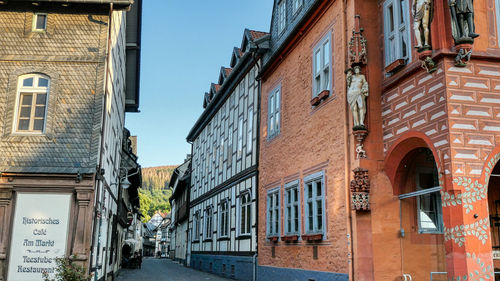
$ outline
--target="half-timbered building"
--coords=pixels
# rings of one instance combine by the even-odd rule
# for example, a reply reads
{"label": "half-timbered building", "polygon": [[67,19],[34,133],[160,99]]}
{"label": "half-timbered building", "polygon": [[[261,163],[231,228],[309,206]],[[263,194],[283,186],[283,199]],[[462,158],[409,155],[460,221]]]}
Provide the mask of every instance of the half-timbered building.
{"label": "half-timbered building", "polygon": [[251,280],[255,269],[255,255],[257,248],[257,217],[256,195],[257,190],[258,130],[259,83],[256,79],[260,55],[267,47],[267,34],[246,29],[244,33],[243,40],[240,48],[234,48],[229,68],[222,67],[217,84],[211,84],[210,89],[204,96],[203,105],[205,109],[189,133],[187,139],[192,145],[192,168],[190,198],[188,251],[187,262],[191,267],[242,280]]}

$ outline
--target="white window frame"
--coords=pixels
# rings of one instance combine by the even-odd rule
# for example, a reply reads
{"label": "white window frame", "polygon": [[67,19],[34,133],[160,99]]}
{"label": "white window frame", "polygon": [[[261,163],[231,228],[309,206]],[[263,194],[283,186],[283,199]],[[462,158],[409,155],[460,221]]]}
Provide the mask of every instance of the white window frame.
{"label": "white window frame", "polygon": [[[300,181],[296,180],[285,184],[284,191],[284,235],[300,235],[301,223],[301,207],[300,200],[301,196],[300,187]],[[295,229],[294,224],[295,219],[299,220],[298,221],[297,229]],[[293,193],[294,188],[297,190],[297,194],[296,199]],[[291,194],[292,197],[289,204],[288,198]],[[288,220],[290,220],[290,230],[288,227]],[[295,206],[297,207],[297,212],[293,211]],[[288,210],[290,207],[290,211]]]}
{"label": "white window frame", "polygon": [[305,0],[293,0],[292,7],[293,14],[295,14],[299,11],[303,4],[303,1]]}
{"label": "white window frame", "polygon": [[[24,135],[24,134],[31,135],[42,135],[45,133],[47,125],[47,113],[49,104],[51,81],[50,77],[42,74],[28,74],[19,76],[18,80],[18,84],[16,98],[16,102],[13,121],[12,132],[13,134]],[[29,121],[28,130],[19,130],[19,122],[21,118],[20,116],[22,104],[22,98],[23,94],[32,94],[32,102],[30,106],[31,108]],[[42,117],[35,117],[36,98],[38,94],[46,94],[45,106],[45,110],[43,118],[43,127],[41,131],[33,129],[34,123],[35,118],[39,120]],[[24,79],[33,78],[33,82],[32,86],[23,86]],[[40,87],[38,84],[40,79],[44,79],[48,80],[46,88],[45,86]]]}
{"label": "white window frame", "polygon": [[[251,235],[252,223],[252,199],[250,191],[244,191],[240,193],[238,200],[238,221],[237,219],[238,224],[237,226],[238,232],[238,236],[246,236]],[[248,228],[244,233],[241,226],[243,220],[242,217],[242,213],[245,212],[245,228],[249,227]],[[248,196],[248,200],[244,205],[242,202],[244,196]],[[250,210],[249,213],[250,213],[248,216],[248,209]],[[246,220],[248,220],[248,224],[247,222]]]}
{"label": "white window frame", "polygon": [[[325,193],[326,189],[325,184],[324,170],[310,175],[304,178],[304,194],[305,216],[304,215],[305,223],[305,233],[309,235],[310,234],[323,234],[323,239],[325,239],[326,230],[325,205],[325,200],[326,198]],[[311,201],[313,210],[313,230],[309,230],[309,201]],[[322,225],[321,230],[318,226],[318,214],[317,209],[318,200],[321,200],[322,220],[321,218]],[[308,184],[312,182],[312,196],[308,201]],[[317,187],[316,182],[321,182],[321,196],[318,196],[316,191]]]}
{"label": "white window frame", "polygon": [[193,237],[192,241],[199,241],[200,233],[200,215],[199,211],[196,211],[193,216]]}
{"label": "white window frame", "polygon": [[280,134],[281,110],[281,96],[282,98],[281,89],[281,84],[279,86],[272,90],[268,96],[268,114],[267,123],[268,139],[271,139],[275,137]]}
{"label": "white window frame", "polygon": [[[47,28],[48,16],[48,14],[46,13],[35,13],[33,14],[32,27],[32,31],[35,32],[45,32]],[[37,28],[37,22],[38,16],[44,16],[45,18],[44,27],[40,29],[41,28]]]}
{"label": "white window frame", "polygon": [[213,235],[213,210],[212,206],[208,206],[205,210],[204,213],[204,230],[203,232],[204,240],[212,239]]}
{"label": "white window frame", "polygon": [[248,110],[247,125],[247,153],[251,153],[253,148],[253,128],[254,114],[253,107],[250,107]]}
{"label": "white window frame", "polygon": [[[231,207],[229,203],[229,199],[225,198],[220,201],[219,212],[219,238],[225,238],[229,237],[230,214],[230,211]],[[222,219],[225,214],[225,224],[222,223]],[[225,211],[222,208],[224,203],[226,207]]]}
{"label": "white window frame", "polygon": [[238,144],[237,151],[238,157],[241,157],[243,148],[243,129],[244,123],[243,116],[241,116],[240,118],[239,116],[238,127],[238,141],[237,146]]}
{"label": "white window frame", "polygon": [[278,2],[278,34],[281,34],[286,28],[286,0],[282,0]]}
{"label": "white window frame", "polygon": [[[385,66],[387,66],[399,59],[404,59],[406,64],[411,60],[411,42],[409,16],[409,7],[408,0],[386,0],[383,5],[384,13],[383,11],[384,21],[384,40]],[[394,20],[393,25],[394,30],[390,31],[391,25],[390,8],[392,5],[392,19]],[[402,45],[406,40],[406,48]],[[403,54],[405,50],[406,55]]]}
{"label": "white window frame", "polygon": [[267,237],[279,237],[281,230],[281,196],[280,192],[281,188],[280,187],[276,187],[267,191],[267,202],[266,206],[267,206],[266,210],[267,226],[266,231]]}
{"label": "white window frame", "polygon": [[[328,32],[316,45],[313,49],[313,54],[312,52],[313,60],[313,78],[312,76],[313,90],[312,97],[316,97],[324,90],[332,91],[332,83],[333,79],[332,68],[332,33]],[[319,66],[318,68],[317,54],[319,54]],[[328,47],[326,50],[325,47],[328,43]],[[324,63],[327,58],[328,62]],[[320,81],[318,86],[317,81]]]}

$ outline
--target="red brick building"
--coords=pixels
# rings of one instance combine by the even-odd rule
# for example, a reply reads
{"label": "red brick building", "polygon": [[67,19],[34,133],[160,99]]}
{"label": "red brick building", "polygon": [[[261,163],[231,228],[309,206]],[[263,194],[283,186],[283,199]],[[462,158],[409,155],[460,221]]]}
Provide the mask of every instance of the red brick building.
{"label": "red brick building", "polygon": [[[272,20],[270,48],[261,71],[261,98],[259,179],[258,280],[430,280],[492,280],[500,264],[494,257],[500,256],[499,223],[500,193],[497,189],[500,153],[500,96],[499,1],[458,1],[450,8],[448,1],[387,0],[383,1],[327,1],[275,0]],[[368,87],[364,126],[355,126],[348,98],[352,79]],[[355,66],[359,66],[366,81],[357,76]],[[426,42],[420,45],[417,36]]]}

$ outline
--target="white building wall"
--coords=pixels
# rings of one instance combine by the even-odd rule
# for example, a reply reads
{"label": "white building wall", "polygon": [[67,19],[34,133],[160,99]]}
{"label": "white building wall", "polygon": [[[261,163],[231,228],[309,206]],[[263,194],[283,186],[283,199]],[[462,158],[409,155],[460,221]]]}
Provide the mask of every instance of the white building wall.
{"label": "white building wall", "polygon": [[[103,179],[99,181],[98,186],[100,190],[100,198],[97,198],[98,209],[100,209],[100,219],[99,228],[96,234],[96,243],[94,243],[94,264],[98,266],[97,275],[99,280],[106,273],[117,271],[120,265],[118,250],[114,253],[110,252],[113,247],[112,235],[113,215],[117,214],[118,205],[117,204],[120,173],[120,168],[122,143],[125,114],[125,73],[126,75],[125,51],[126,11],[113,11],[111,18],[111,27],[109,36],[110,44],[108,48],[109,55],[106,64],[105,94],[104,100],[105,120],[103,129],[104,133],[104,139],[102,144],[101,167],[104,171]],[[108,263],[111,258],[113,263]]]}
{"label": "white building wall", "polygon": [[[228,98],[193,143],[193,155],[189,221],[190,238],[188,244],[189,252],[249,252],[256,251],[256,201],[257,179],[256,175],[236,182],[230,179],[248,169],[255,168],[257,164],[258,98],[258,83],[255,79],[258,67],[253,67],[239,83]],[[238,235],[239,207],[240,194],[247,191],[251,194],[252,204],[251,235],[245,237]],[[204,210],[209,206],[213,206],[213,230],[212,239],[205,240],[202,230],[199,239],[194,238],[193,227],[193,216],[198,212],[201,217],[201,226],[203,231]],[[229,198],[230,206],[230,232],[229,239],[219,239],[218,234],[219,207],[221,200]],[[208,192],[213,192],[212,196],[199,201]]]}

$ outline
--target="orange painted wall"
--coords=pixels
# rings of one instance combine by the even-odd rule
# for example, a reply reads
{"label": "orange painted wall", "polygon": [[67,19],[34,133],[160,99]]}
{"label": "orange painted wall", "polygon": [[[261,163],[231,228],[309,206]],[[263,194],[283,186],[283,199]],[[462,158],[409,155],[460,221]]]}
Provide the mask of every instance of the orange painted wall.
{"label": "orange painted wall", "polygon": [[[259,182],[259,250],[259,265],[348,273],[346,208],[344,130],[346,124],[344,90],[344,51],[341,0],[332,4],[312,27],[301,39],[275,70],[262,80],[260,157]],[[301,197],[302,225],[301,233],[304,233],[303,177],[320,170],[325,170],[326,190],[326,239],[318,243],[300,241],[296,243],[287,243],[280,241],[275,244],[266,239],[266,190],[300,178]],[[313,48],[327,33],[331,33],[333,65],[333,94],[321,103],[316,109],[309,104],[312,97],[312,64]],[[267,121],[268,95],[277,85],[281,85],[281,123],[280,134],[272,140],[267,141]],[[318,260],[313,259],[313,245],[318,246]],[[284,211],[282,207],[281,214],[281,229],[283,230],[283,217]],[[271,254],[273,244],[275,248],[275,259]]]}

